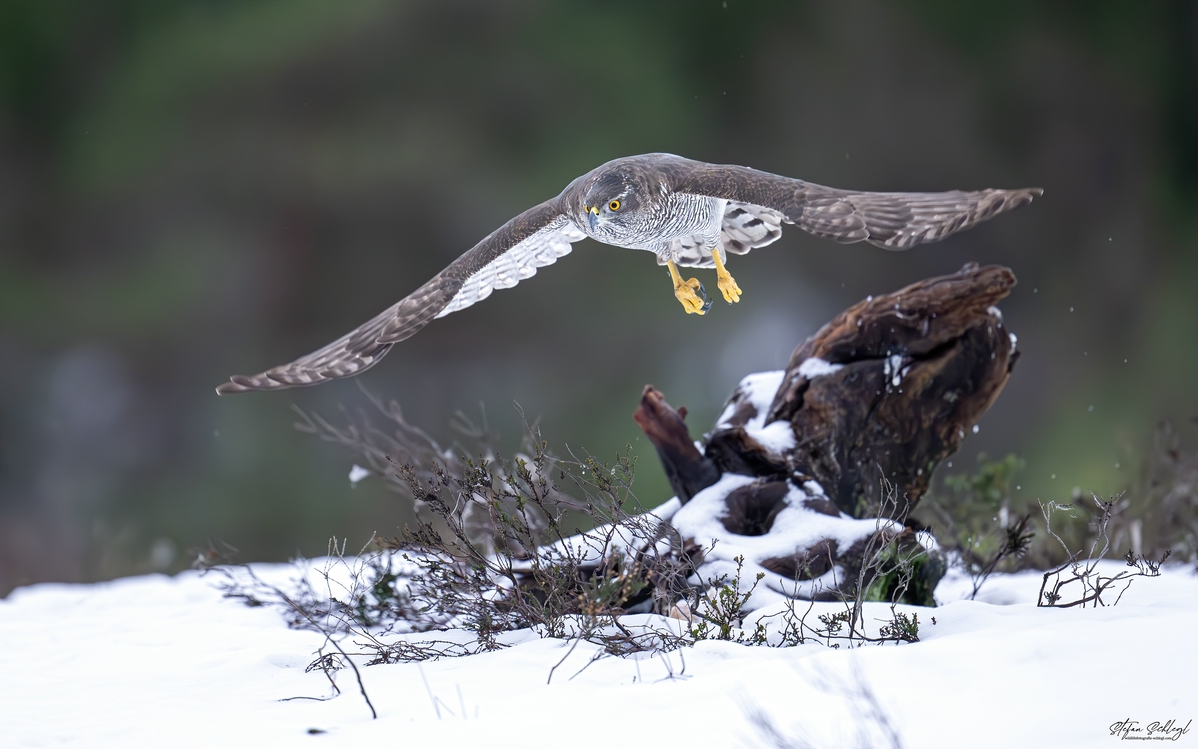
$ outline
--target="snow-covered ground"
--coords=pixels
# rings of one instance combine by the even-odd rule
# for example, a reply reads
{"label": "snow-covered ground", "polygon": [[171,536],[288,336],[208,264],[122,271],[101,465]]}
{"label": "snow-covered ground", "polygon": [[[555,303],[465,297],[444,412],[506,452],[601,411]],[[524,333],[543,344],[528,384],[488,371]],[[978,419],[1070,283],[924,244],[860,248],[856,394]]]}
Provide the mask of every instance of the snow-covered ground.
{"label": "snow-covered ground", "polygon": [[[1198,578],[1187,568],[1172,568],[1156,579],[1137,579],[1118,606],[1098,609],[1036,609],[1039,574],[997,575],[987,583],[977,601],[958,600],[968,592],[968,580],[949,576],[937,591],[943,606],[919,611],[921,643],[832,649],[816,644],[780,649],[708,641],[668,655],[599,660],[582,670],[597,648],[580,643],[547,683],[551,670],[569,650],[569,642],[529,638],[504,650],[441,662],[365,667],[360,672],[379,717],[373,721],[349,670],[338,673],[342,696],[326,701],[287,698],[328,696],[328,682],[321,672],[304,673],[323,639],[317,633],[289,630],[276,611],[222,598],[212,575],[145,576],[92,585],[43,584],[14,591],[0,606],[0,747],[245,747],[360,746],[451,747],[773,746],[763,721],[795,746],[853,747],[864,734],[871,746],[887,746],[891,729],[905,747],[1098,747],[1118,744],[1111,726],[1127,719],[1146,730],[1153,721],[1181,728],[1198,715]],[[1198,745],[1198,722],[1178,743]]]}

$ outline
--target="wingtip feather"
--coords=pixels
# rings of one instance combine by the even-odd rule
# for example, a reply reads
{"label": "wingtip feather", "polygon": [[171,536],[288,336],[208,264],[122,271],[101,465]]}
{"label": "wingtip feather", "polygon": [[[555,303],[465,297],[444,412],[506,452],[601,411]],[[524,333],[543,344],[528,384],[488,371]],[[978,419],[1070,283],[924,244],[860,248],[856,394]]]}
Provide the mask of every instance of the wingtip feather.
{"label": "wingtip feather", "polygon": [[219,396],[249,391],[251,389],[239,385],[235,382],[231,380],[221,384],[215,388],[215,392]]}

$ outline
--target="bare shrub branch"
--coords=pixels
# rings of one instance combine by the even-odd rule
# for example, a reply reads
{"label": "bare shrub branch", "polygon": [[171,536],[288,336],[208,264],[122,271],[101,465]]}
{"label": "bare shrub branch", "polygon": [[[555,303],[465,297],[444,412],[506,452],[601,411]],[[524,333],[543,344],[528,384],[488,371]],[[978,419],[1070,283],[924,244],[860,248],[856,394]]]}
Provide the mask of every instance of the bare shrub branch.
{"label": "bare shrub branch", "polygon": [[1103,575],[1097,568],[1110,549],[1110,525],[1121,495],[1105,502],[1091,492],[1091,498],[1098,512],[1091,525],[1094,531],[1088,547],[1074,551],[1066,543],[1052,528],[1053,514],[1060,512],[1073,513],[1074,504],[1040,503],[1047,534],[1059,543],[1067,555],[1066,561],[1044,573],[1037,606],[1063,608],[1109,605],[1102,597],[1118,587],[1118,594],[1110,605],[1116,605],[1135,577],[1155,577],[1160,575],[1160,565],[1171,555],[1167,549],[1157,561],[1137,555],[1130,548],[1124,558],[1128,568],[1113,575]]}

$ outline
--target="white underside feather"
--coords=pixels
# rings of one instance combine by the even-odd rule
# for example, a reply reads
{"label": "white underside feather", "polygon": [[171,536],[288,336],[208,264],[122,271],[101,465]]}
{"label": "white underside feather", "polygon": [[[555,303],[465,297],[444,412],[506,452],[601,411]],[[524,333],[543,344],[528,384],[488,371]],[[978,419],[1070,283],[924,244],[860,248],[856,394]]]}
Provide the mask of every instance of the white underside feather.
{"label": "white underside feather", "polygon": [[538,268],[552,264],[572,250],[571,243],[584,239],[585,235],[567,216],[561,216],[493,260],[467,279],[450,303],[435,317],[439,318],[467,307],[488,297],[494,290],[513,287],[521,281],[535,275]]}
{"label": "white underside feather", "polygon": [[[781,225],[785,219],[780,212],[757,205],[728,201],[725,207],[720,234],[720,244],[728,254],[745,254],[752,249],[765,246],[777,240],[781,235]],[[672,240],[667,251],[658,255],[658,265],[664,265],[671,258],[679,265],[686,267],[714,267],[710,248],[705,247],[702,235],[696,234]]]}

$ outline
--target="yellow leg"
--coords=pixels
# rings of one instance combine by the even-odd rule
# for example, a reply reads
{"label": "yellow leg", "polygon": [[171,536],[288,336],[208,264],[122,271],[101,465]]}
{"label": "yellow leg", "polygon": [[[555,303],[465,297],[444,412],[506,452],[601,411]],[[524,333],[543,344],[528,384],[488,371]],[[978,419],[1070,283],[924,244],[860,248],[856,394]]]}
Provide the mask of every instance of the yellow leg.
{"label": "yellow leg", "polygon": [[720,255],[721,251],[719,248],[714,248],[712,254],[717,273],[718,281],[718,286],[727,302],[732,303],[740,302],[741,290],[733,278],[727,270]]}
{"label": "yellow leg", "polygon": [[668,260],[667,265],[673,282],[675,296],[682,304],[687,314],[696,314],[703,315],[709,306],[698,292],[702,289],[701,284],[697,278],[693,278],[683,281],[673,260]]}

